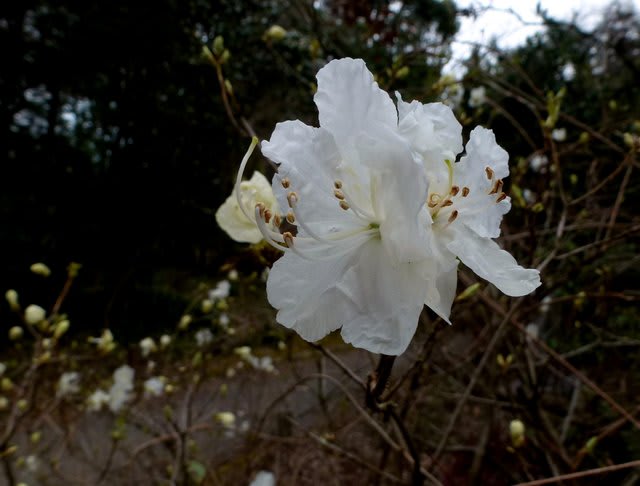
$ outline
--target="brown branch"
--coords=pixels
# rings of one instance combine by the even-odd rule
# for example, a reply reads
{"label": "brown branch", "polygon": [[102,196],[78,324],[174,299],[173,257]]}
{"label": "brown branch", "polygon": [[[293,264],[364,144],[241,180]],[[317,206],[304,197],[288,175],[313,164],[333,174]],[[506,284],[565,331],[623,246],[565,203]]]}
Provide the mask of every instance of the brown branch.
{"label": "brown branch", "polygon": [[519,483],[514,486],[539,486],[547,484],[557,483],[561,481],[584,478],[586,477],[598,475],[625,469],[636,467],[640,467],[640,460],[636,460],[630,462],[593,469],[579,472],[560,475],[549,478],[531,481],[523,483]]}

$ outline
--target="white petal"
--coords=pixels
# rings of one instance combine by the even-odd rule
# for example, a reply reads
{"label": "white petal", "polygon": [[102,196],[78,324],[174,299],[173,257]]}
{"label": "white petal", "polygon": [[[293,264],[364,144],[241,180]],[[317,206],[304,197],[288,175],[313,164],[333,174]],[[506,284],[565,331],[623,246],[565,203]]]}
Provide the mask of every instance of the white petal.
{"label": "white petal", "polygon": [[457,285],[457,272],[458,262],[454,255],[445,250],[437,253],[435,258],[430,261],[425,278],[427,285],[427,291],[425,304],[446,322],[450,324],[449,318],[453,301],[455,300]]}
{"label": "white petal", "polygon": [[456,118],[451,108],[441,103],[435,103],[423,104],[415,100],[410,103],[403,102],[400,94],[396,93],[398,100],[399,122],[398,130],[410,143],[413,149],[423,157],[427,168],[436,167],[440,168],[445,159],[454,161],[458,153],[462,152],[462,127]]}
{"label": "white petal", "polygon": [[471,133],[469,140],[465,148],[466,154],[456,166],[456,172],[461,175],[460,183],[469,187],[474,187],[481,183],[483,187],[488,187],[491,185],[485,171],[485,167],[490,167],[493,171],[495,180],[505,178],[509,176],[508,153],[496,143],[496,139],[492,130],[477,126]]}
{"label": "white petal", "polygon": [[388,94],[379,88],[365,64],[361,59],[346,58],[331,61],[317,73],[318,89],[314,99],[319,111],[320,126],[330,131],[334,137],[343,157],[348,157],[352,138],[362,132],[367,132],[370,122],[381,123],[396,130],[397,124],[397,114],[396,109]]}
{"label": "white petal", "polygon": [[[302,258],[292,252],[288,252],[276,262],[271,269],[267,282],[267,294],[270,304],[278,310],[276,320],[281,324],[296,331],[304,339],[311,342],[319,340],[354,316],[356,311],[353,303],[337,288],[337,284],[350,266],[354,265],[358,258],[359,248],[369,237],[365,238],[354,238],[349,247],[341,246],[334,248],[325,248],[324,259],[311,261]],[[317,251],[314,256],[319,257]]]}
{"label": "white petal", "polygon": [[[278,123],[269,141],[262,142],[261,149],[263,154],[279,165],[278,171],[273,180],[273,190],[283,211],[288,207],[287,196],[291,191],[296,191],[298,202],[295,212],[312,230],[322,234],[341,231],[357,226],[359,222],[350,211],[340,210],[339,201],[334,197],[335,167],[340,159],[332,137],[326,130],[315,128],[296,120]],[[285,189],[281,184],[285,178],[289,180],[289,188]]]}
{"label": "white petal", "polygon": [[522,296],[530,293],[541,284],[539,273],[536,269],[526,269],[518,265],[515,259],[506,251],[501,249],[496,242],[488,238],[483,238],[470,231],[458,231],[453,239],[447,246],[449,250],[460,258],[462,262],[478,275],[492,283],[504,293],[510,296]]}
{"label": "white petal", "polygon": [[393,264],[387,257],[380,240],[372,240],[359,250],[357,263],[348,269],[338,284],[338,288],[351,303],[352,307],[349,319],[343,321],[342,336],[345,341],[371,352],[392,355],[399,355],[405,351],[415,332],[424,300],[424,291],[423,270],[421,264]]}
{"label": "white petal", "polygon": [[427,197],[428,184],[423,166],[414,160],[408,145],[403,138],[381,125],[372,124],[369,134],[361,134],[356,140],[356,150],[363,163],[370,168],[371,205],[378,220],[383,243],[388,253],[395,262],[404,263],[421,260],[430,256],[426,230],[429,216],[424,203]]}

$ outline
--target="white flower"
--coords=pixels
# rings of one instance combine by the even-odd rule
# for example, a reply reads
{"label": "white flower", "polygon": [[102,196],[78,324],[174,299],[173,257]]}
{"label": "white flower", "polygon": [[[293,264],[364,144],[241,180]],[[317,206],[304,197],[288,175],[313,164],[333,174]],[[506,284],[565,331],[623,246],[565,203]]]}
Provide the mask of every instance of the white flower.
{"label": "white flower", "polygon": [[566,140],[567,132],[566,133],[566,128],[558,128],[553,130],[551,135],[554,141],[562,142]]}
{"label": "white flower", "polygon": [[239,277],[238,271],[235,269],[233,269],[229,271],[228,276],[227,276],[230,281],[237,281]]}
{"label": "white flower", "polygon": [[[321,128],[312,128],[298,121],[279,122],[270,140],[262,143],[262,153],[279,165],[272,185],[281,208],[288,207],[287,215],[268,215],[265,206],[257,203],[254,214],[265,239],[286,254],[274,264],[267,281],[268,301],[278,310],[277,321],[297,331],[305,340],[314,341],[339,328],[345,341],[377,353],[396,355],[405,351],[417,327],[418,317],[425,303],[447,321],[457,286],[457,258],[510,296],[526,295],[539,285],[538,271],[523,269],[491,239],[499,236],[501,218],[510,208],[509,198],[502,191],[502,179],[508,175],[507,154],[496,143],[492,132],[479,127],[473,131],[464,156],[457,164],[454,157],[462,150],[461,126],[449,108],[441,104],[406,103],[399,99],[397,111],[389,95],[380,89],[362,60],[345,59],[333,61],[319,71],[316,98]],[[296,234],[277,227],[284,219],[296,226]],[[238,182],[251,152],[251,148],[241,164]]]}
{"label": "white flower", "polygon": [[545,173],[549,162],[548,158],[544,155],[540,154],[534,154],[530,159],[529,164],[531,168],[534,172],[541,173]]}
{"label": "white flower", "polygon": [[143,357],[147,357],[150,353],[154,352],[158,349],[157,348],[155,341],[150,337],[145,337],[147,338],[142,339],[139,344],[141,351],[141,353]]}
{"label": "white flower", "polygon": [[468,103],[471,108],[476,108],[482,106],[486,101],[486,88],[483,86],[471,89]]}
{"label": "white flower", "polygon": [[575,78],[576,72],[575,66],[571,63],[566,63],[568,64],[564,65],[561,71],[561,75],[564,80],[568,82],[572,81]]}
{"label": "white flower", "polygon": [[101,389],[98,389],[89,396],[87,400],[87,407],[89,411],[97,411],[101,410],[103,406],[109,403],[110,398],[108,393]]}
{"label": "white flower", "polygon": [[115,348],[115,344],[113,334],[109,329],[104,329],[100,337],[91,337],[87,340],[91,343],[96,344],[97,348],[102,352],[107,353],[111,351]]}
{"label": "white flower", "polygon": [[227,428],[234,428],[236,420],[235,414],[231,412],[219,412],[214,416],[215,420],[219,422],[222,425]]}
{"label": "white flower", "polygon": [[210,290],[208,294],[209,299],[216,301],[226,299],[230,295],[231,285],[228,280],[222,280],[216,284],[215,288]]}
{"label": "white flower", "polygon": [[109,391],[109,407],[112,412],[117,412],[129,401],[134,397],[132,393],[134,385],[133,382],[135,371],[127,365],[123,365],[115,370],[113,374],[114,382]]}
{"label": "white flower", "polygon": [[228,327],[230,323],[230,319],[228,315],[229,314],[223,313],[219,315],[219,323],[223,328],[227,328]]}
{"label": "white flower", "polygon": [[152,377],[144,381],[143,387],[145,392],[146,397],[154,396],[155,397],[162,396],[164,392],[165,383],[166,379],[163,377]]}
{"label": "white flower", "polygon": [[66,396],[76,393],[80,390],[79,382],[80,380],[80,376],[78,372],[64,372],[60,377],[58,382],[56,395],[60,398]]}
{"label": "white flower", "polygon": [[536,193],[527,188],[525,188],[522,192],[523,199],[524,199],[527,204],[532,204],[536,202],[537,198],[537,197]]}
{"label": "white flower", "polygon": [[268,471],[259,471],[249,486],[276,486],[276,481],[275,476],[272,472]]}
{"label": "white flower", "polygon": [[209,344],[213,341],[214,337],[211,331],[205,328],[200,330],[196,332],[195,337],[198,346],[203,347]]}
{"label": "white flower", "polygon": [[25,466],[29,472],[34,473],[39,469],[40,465],[40,461],[37,456],[33,455],[28,455],[25,459]]}
{"label": "white flower", "polygon": [[160,343],[162,348],[166,348],[170,344],[172,340],[170,336],[166,334],[165,334],[160,337]]}
{"label": "white flower", "polygon": [[262,240],[262,235],[256,225],[253,215],[246,215],[238,204],[242,204],[246,207],[253,207],[258,202],[263,202],[266,208],[275,213],[277,212],[277,203],[268,180],[260,172],[255,172],[250,180],[242,182],[238,188],[239,197],[232,193],[217,211],[215,217],[219,226],[235,241],[255,244]]}
{"label": "white flower", "polygon": [[24,316],[25,322],[31,325],[37,324],[43,321],[46,317],[46,311],[41,307],[37,305],[30,305],[25,309]]}

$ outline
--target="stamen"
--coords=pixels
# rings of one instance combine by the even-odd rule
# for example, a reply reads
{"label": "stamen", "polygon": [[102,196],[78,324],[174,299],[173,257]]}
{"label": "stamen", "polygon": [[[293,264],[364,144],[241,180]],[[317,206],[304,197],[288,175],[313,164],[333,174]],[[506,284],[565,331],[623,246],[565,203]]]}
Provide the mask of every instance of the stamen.
{"label": "stamen", "polygon": [[257,204],[256,202],[255,208],[260,217],[263,218],[265,213],[265,207],[264,203],[260,202],[258,202]]}
{"label": "stamen", "polygon": [[494,173],[494,172],[489,166],[485,167],[485,171],[488,179],[490,180],[493,179]]}
{"label": "stamen", "polygon": [[337,189],[341,189],[343,185],[342,181],[340,180],[335,180],[334,183],[334,187]]}
{"label": "stamen", "polygon": [[275,248],[281,251],[285,250],[282,245],[284,244],[284,240],[280,234],[269,229],[261,215],[259,204],[255,206],[255,221],[265,240],[268,243]]}
{"label": "stamen", "polygon": [[349,204],[346,201],[342,200],[341,200],[339,204],[342,209],[345,210],[349,210],[350,208]]}
{"label": "stamen", "polygon": [[291,224],[295,224],[295,216],[293,211],[291,210],[289,210],[286,216],[286,220]]}
{"label": "stamen", "polygon": [[270,221],[272,216],[272,212],[268,209],[267,208],[264,212],[264,218],[266,223],[268,224]]}
{"label": "stamen", "polygon": [[281,180],[281,185],[282,183],[283,188],[288,189],[290,186],[290,180],[286,177]]}
{"label": "stamen", "polygon": [[442,204],[441,207],[447,207],[452,205],[453,203],[454,202],[450,199],[446,199]]}
{"label": "stamen", "polygon": [[292,232],[285,232],[281,235],[283,236],[284,243],[288,248],[292,248],[294,243],[293,242],[293,235],[290,233]]}
{"label": "stamen", "polygon": [[334,191],[334,195],[337,199],[342,200],[346,199],[345,198],[345,196],[343,192],[339,189],[335,189]]}
{"label": "stamen", "polygon": [[458,211],[457,210],[453,210],[448,219],[448,223],[450,224],[451,223],[456,219],[458,215]]}
{"label": "stamen", "polygon": [[503,182],[500,178],[499,180],[497,180],[493,187],[493,188],[489,194],[496,194],[500,192],[502,190]]}
{"label": "stamen", "polygon": [[502,192],[498,197],[496,200],[496,203],[498,203],[506,199],[507,195],[506,193]]}
{"label": "stamen", "polygon": [[282,218],[279,214],[275,214],[273,218],[273,222],[274,226],[278,228],[281,226],[282,222]]}
{"label": "stamen", "polygon": [[293,208],[296,204],[298,200],[298,196],[296,192],[294,190],[287,195],[287,200],[290,207]]}
{"label": "stamen", "polygon": [[453,185],[455,186],[452,186],[450,193],[451,196],[456,196],[458,193],[460,189],[459,186]]}
{"label": "stamen", "polygon": [[469,194],[470,190],[469,188],[465,186],[462,190],[462,197],[467,197]]}

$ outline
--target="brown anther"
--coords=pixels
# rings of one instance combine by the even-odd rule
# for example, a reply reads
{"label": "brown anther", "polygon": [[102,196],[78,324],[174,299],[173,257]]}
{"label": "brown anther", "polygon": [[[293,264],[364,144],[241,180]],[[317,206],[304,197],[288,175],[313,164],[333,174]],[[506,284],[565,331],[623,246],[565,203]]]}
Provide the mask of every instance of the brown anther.
{"label": "brown anther", "polygon": [[448,219],[448,223],[452,223],[457,217],[458,216],[458,212],[457,210],[453,210]]}
{"label": "brown anther", "polygon": [[256,203],[255,207],[258,209],[260,217],[264,218],[265,208],[265,207],[264,203],[260,202]]}
{"label": "brown anther", "polygon": [[460,190],[459,186],[453,185],[451,188],[450,195],[452,196],[456,196]]}
{"label": "brown anther", "polygon": [[337,179],[334,183],[334,187],[337,189],[341,189],[343,185],[342,181],[338,180]]}
{"label": "brown anther", "polygon": [[462,190],[462,197],[467,197],[469,194],[470,190],[469,188],[465,186]]}
{"label": "brown anther", "polygon": [[345,201],[341,200],[339,204],[342,209],[345,210],[351,209],[350,208],[349,204]]}
{"label": "brown anther", "polygon": [[267,208],[264,212],[264,218],[266,223],[269,223],[271,219],[272,215],[272,212],[268,209]]}
{"label": "brown anther", "polygon": [[292,233],[287,231],[286,233],[285,231],[282,235],[284,242],[287,247],[292,247],[293,245],[293,237]]}
{"label": "brown anther", "polygon": [[447,207],[452,205],[453,203],[454,202],[450,199],[447,199],[442,205],[442,207]]}
{"label": "brown anther", "polygon": [[293,208],[296,204],[298,200],[298,196],[296,192],[294,190],[287,195],[287,199],[289,206]]}
{"label": "brown anther", "polygon": [[282,222],[282,218],[279,214],[275,214],[273,217],[273,224],[277,227],[279,228],[281,226]]}
{"label": "brown anther", "polygon": [[294,211],[289,210],[286,216],[286,220],[291,224],[294,224],[295,222],[295,216],[293,212]]}
{"label": "brown anther", "polygon": [[494,174],[493,170],[489,167],[487,167],[489,166],[485,167],[485,171],[488,179],[490,180],[492,179]]}
{"label": "brown anther", "polygon": [[286,189],[290,187],[290,180],[286,177],[281,180],[282,187]]}
{"label": "brown anther", "polygon": [[490,193],[488,194],[496,194],[500,192],[501,192],[503,185],[503,181],[500,179],[496,181]]}
{"label": "brown anther", "polygon": [[337,189],[334,190],[334,195],[337,199],[341,200],[345,199],[345,195],[344,194],[341,190]]}
{"label": "brown anther", "polygon": [[496,200],[496,203],[498,203],[504,200],[507,196],[508,195],[504,192],[502,192],[498,197]]}

